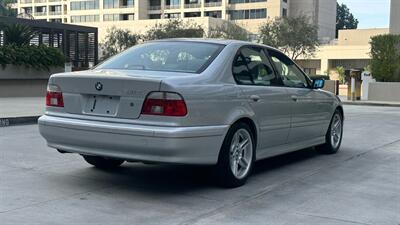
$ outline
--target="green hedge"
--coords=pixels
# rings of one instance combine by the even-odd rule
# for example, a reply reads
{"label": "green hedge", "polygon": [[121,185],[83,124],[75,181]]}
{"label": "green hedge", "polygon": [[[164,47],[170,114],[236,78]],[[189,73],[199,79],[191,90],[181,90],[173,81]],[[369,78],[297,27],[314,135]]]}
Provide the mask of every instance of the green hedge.
{"label": "green hedge", "polygon": [[65,62],[65,58],[62,52],[58,49],[50,47],[44,45],[36,46],[32,45],[32,46],[25,45],[21,46],[11,45],[6,45],[4,46],[0,46],[0,64],[4,69],[6,66],[8,64],[41,70],[48,70],[52,67],[63,67]]}
{"label": "green hedge", "polygon": [[372,56],[371,64],[371,68],[373,77],[378,81],[385,82],[400,82],[400,35],[386,34],[388,35],[382,35],[376,36],[371,39],[371,58]]}

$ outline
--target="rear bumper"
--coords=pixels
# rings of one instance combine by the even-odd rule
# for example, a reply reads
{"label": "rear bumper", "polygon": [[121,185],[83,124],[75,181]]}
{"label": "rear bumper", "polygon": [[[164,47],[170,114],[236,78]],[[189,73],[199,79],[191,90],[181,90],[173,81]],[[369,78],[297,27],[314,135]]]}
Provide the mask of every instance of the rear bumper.
{"label": "rear bumper", "polygon": [[142,125],[127,124],[92,121],[44,115],[38,121],[40,134],[47,140],[48,146],[69,152],[84,154],[118,158],[132,160],[171,163],[196,164],[217,164],[219,151],[226,133],[229,127],[228,125],[212,126],[182,127],[166,127]]}

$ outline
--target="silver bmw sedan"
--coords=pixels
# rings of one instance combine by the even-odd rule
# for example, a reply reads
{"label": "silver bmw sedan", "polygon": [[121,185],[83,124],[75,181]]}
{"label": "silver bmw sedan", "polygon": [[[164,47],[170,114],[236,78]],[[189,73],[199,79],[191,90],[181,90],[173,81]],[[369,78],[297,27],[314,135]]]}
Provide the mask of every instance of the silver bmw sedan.
{"label": "silver bmw sedan", "polygon": [[334,94],[321,90],[324,85],[324,80],[318,79],[312,80],[290,59],[280,51],[264,45],[231,40],[183,39],[171,39],[149,42],[135,46],[108,60],[91,70],[78,72],[55,74],[50,77],[46,99],[46,112],[38,121],[41,135],[46,139],[48,145],[62,153],[79,153],[90,164],[103,169],[109,169],[119,166],[125,161],[140,162],[215,165],[215,173],[223,185],[229,187],[236,187],[244,184],[251,172],[254,161],[301,149],[315,146],[318,151],[328,154],[336,153],[340,148],[343,131],[343,109],[340,101]]}

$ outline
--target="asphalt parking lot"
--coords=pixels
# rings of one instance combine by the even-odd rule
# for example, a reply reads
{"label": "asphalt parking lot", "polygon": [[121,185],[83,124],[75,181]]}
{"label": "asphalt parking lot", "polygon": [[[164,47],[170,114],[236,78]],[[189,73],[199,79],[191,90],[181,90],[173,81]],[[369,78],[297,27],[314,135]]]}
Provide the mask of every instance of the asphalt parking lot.
{"label": "asphalt parking lot", "polygon": [[61,154],[45,146],[45,142],[40,136],[36,125],[13,126],[0,128],[0,225],[29,224],[64,225],[103,224],[115,225],[126,224],[259,224],[305,224],[309,225],[320,224],[345,224],[400,225],[400,107],[345,106],[345,124],[344,137],[341,152],[335,155],[319,155],[312,148],[258,162],[253,175],[245,186],[235,189],[224,189],[214,185],[210,175],[212,171],[206,167],[151,165],[136,163],[124,164],[121,169],[109,172],[97,170],[85,163],[79,155]]}

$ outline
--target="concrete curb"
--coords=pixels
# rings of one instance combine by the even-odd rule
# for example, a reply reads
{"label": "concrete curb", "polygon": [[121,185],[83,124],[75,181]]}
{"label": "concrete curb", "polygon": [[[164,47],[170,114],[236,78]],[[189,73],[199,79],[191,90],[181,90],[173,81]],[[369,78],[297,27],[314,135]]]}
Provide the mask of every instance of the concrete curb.
{"label": "concrete curb", "polygon": [[36,124],[38,119],[41,116],[28,116],[24,117],[14,117],[0,118],[0,127],[4,127],[17,125],[30,124]]}
{"label": "concrete curb", "polygon": [[369,102],[356,102],[346,101],[341,103],[343,103],[343,105],[349,105],[366,106],[373,106],[390,107],[400,107],[400,103],[391,103]]}

